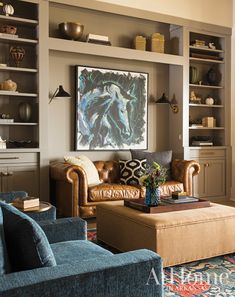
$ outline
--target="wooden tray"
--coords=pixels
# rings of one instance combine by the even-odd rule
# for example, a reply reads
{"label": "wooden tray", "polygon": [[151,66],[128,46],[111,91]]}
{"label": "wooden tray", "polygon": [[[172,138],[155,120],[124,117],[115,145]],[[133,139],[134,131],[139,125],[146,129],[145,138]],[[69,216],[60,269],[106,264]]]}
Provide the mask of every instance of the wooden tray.
{"label": "wooden tray", "polygon": [[161,213],[168,212],[185,210],[190,209],[195,209],[199,208],[210,207],[210,201],[206,200],[200,199],[196,202],[190,202],[179,204],[172,204],[161,202],[160,206],[156,206],[150,207],[144,204],[144,199],[125,199],[124,202],[124,206],[125,206],[147,213]]}

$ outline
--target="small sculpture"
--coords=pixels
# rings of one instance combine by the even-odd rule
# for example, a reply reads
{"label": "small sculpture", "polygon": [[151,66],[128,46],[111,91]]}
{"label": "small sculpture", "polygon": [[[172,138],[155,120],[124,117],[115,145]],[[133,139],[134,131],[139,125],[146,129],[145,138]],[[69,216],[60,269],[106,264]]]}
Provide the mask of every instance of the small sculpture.
{"label": "small sculpture", "polygon": [[209,97],[205,99],[205,103],[208,105],[213,105],[214,103],[214,99],[211,97]]}
{"label": "small sculpture", "polygon": [[195,92],[193,91],[191,91],[190,96],[190,103],[197,104],[201,104],[201,98],[196,96]]}
{"label": "small sculpture", "polygon": [[6,149],[6,140],[3,140],[1,136],[0,137],[0,149]]}
{"label": "small sculpture", "polygon": [[216,45],[215,47],[214,42],[213,44],[212,42],[208,44],[209,48],[212,49],[216,49]]}
{"label": "small sculpture", "polygon": [[14,10],[13,6],[9,4],[5,4],[3,7],[3,12],[4,12],[6,16],[13,15],[14,14]]}
{"label": "small sculpture", "polygon": [[16,65],[16,67],[19,67],[20,63],[23,59],[25,55],[25,49],[21,47],[17,46],[13,47],[10,48],[10,53],[12,58]]}
{"label": "small sculpture", "polygon": [[6,80],[1,83],[0,84],[0,88],[1,90],[10,91],[15,91],[17,90],[17,86],[16,82],[15,82],[10,79],[9,79],[7,80]]}

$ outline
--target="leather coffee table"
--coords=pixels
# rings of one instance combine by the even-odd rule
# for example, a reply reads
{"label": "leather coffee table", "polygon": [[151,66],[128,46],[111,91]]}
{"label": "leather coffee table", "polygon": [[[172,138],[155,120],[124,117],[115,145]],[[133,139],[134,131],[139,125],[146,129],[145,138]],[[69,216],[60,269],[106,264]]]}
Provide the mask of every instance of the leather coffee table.
{"label": "leather coffee table", "polygon": [[121,251],[128,251],[138,249],[145,248],[155,251],[162,257],[164,266],[170,266],[230,253],[235,252],[235,208],[211,203],[211,207],[153,214],[146,213],[124,206],[121,200],[116,202],[99,204],[97,207],[97,239],[114,248]]}

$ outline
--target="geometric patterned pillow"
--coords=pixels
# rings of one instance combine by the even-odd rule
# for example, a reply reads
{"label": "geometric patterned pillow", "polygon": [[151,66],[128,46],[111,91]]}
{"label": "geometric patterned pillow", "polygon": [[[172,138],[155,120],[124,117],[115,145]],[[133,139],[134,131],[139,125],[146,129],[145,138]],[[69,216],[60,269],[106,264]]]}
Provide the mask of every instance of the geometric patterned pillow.
{"label": "geometric patterned pillow", "polygon": [[134,185],[138,185],[140,184],[139,179],[141,175],[143,175],[146,169],[146,159],[141,160],[135,159],[131,159],[133,160],[126,160],[128,161],[120,160],[119,159],[120,173],[120,180],[121,184]]}

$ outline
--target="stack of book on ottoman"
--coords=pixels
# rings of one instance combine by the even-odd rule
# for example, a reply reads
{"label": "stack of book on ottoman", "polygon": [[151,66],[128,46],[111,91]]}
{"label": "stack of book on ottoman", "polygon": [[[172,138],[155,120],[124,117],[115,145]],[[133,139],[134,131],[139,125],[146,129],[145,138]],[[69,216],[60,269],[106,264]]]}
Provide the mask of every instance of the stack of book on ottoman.
{"label": "stack of book on ottoman", "polygon": [[21,198],[17,198],[12,202],[13,206],[15,206],[17,208],[24,210],[35,208],[38,208],[39,206],[39,198],[31,197],[27,196],[29,197]]}

